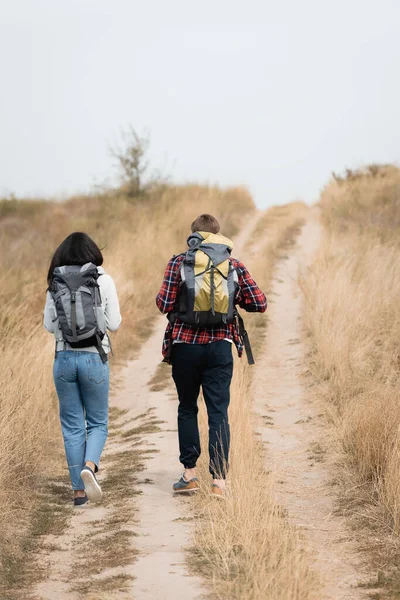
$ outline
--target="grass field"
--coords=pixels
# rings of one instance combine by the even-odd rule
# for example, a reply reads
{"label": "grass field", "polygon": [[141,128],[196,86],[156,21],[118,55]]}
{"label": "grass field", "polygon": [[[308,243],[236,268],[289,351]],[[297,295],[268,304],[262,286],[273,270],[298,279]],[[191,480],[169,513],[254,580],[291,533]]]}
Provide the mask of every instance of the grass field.
{"label": "grass field", "polygon": [[348,172],[346,177],[333,179],[322,193],[320,205],[325,231],[324,241],[310,274],[304,279],[303,286],[307,300],[305,317],[311,340],[310,371],[314,393],[323,400],[331,426],[331,444],[334,448],[342,498],[342,509],[351,516],[362,546],[370,551],[375,572],[381,571],[381,583],[387,583],[395,598],[399,597],[400,577],[398,566],[400,521],[400,454],[399,450],[400,398],[400,315],[399,306],[400,284],[400,170],[392,166],[373,167],[362,171]]}
{"label": "grass field", "polygon": [[[183,250],[182,244],[189,232],[189,225],[200,211],[217,213],[227,236],[236,233],[247,215],[254,210],[254,203],[245,188],[223,189],[194,186],[163,186],[140,198],[134,199],[115,193],[76,197],[63,202],[11,200],[0,201],[0,303],[2,308],[0,316],[0,342],[2,358],[0,381],[0,502],[2,506],[0,517],[0,589],[2,597],[24,587],[31,575],[26,557],[27,548],[32,549],[38,536],[52,531],[50,522],[41,518],[46,511],[37,510],[48,502],[47,490],[50,480],[61,479],[67,481],[65,463],[57,414],[57,404],[51,373],[54,350],[52,337],[43,330],[42,323],[47,271],[51,255],[60,242],[72,231],[87,231],[104,250],[105,268],[115,279],[120,298],[123,325],[114,338],[114,351],[118,359],[134,354],[150,331],[156,310],[153,298],[158,290],[167,258]],[[22,592],[17,591],[15,598],[22,599]]]}
{"label": "grass field", "polygon": [[[87,231],[104,250],[105,268],[116,281],[124,324],[114,337],[115,371],[120,360],[136,355],[142,342],[149,336],[156,313],[154,301],[168,257],[183,250],[191,221],[201,212],[211,212],[220,219],[224,235],[235,236],[256,209],[247,189],[164,185],[135,200],[119,192],[72,198],[64,202],[9,200],[0,201],[0,253],[3,259],[0,271],[0,316],[2,361],[0,395],[0,546],[0,596],[12,600],[25,600],[24,591],[38,574],[26,555],[33,555],[42,534],[60,531],[68,525],[68,490],[54,487],[54,481],[68,482],[52,379],[53,339],[42,328],[47,269],[52,252],[70,231]],[[327,434],[341,496],[339,508],[349,519],[377,578],[369,583],[386,587],[390,598],[400,597],[400,450],[400,312],[397,304],[400,293],[400,170],[392,166],[374,167],[334,177],[322,193],[319,209],[324,228],[322,245],[310,270],[305,273],[301,283],[305,298],[304,321],[309,338],[306,383],[323,408],[328,426]],[[265,453],[256,434],[257,421],[252,409],[254,369],[248,369],[244,361],[236,361],[230,417],[236,440],[232,447],[231,493],[226,502],[212,507],[204,494],[195,499],[196,524],[194,542],[187,558],[194,572],[204,576],[216,598],[239,600],[266,600],[265,589],[273,600],[319,600],[319,582],[301,537],[277,501],[276,483],[265,469]],[[260,216],[241,256],[268,296],[277,261],[288,255],[308,210],[301,202],[271,208]],[[246,322],[256,355],[261,351],[268,321],[268,315],[248,315]],[[160,366],[151,381],[152,389],[162,389],[169,371]],[[208,480],[204,460],[199,473],[202,480]],[[201,408],[202,431],[206,432],[205,415]],[[121,547],[129,546],[134,561],[135,552],[124,538]]]}

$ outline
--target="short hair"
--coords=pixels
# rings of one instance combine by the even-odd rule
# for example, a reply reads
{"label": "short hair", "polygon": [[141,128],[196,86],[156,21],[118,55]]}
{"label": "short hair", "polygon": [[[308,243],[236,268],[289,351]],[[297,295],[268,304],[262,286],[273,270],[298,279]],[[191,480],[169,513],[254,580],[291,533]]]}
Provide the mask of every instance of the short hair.
{"label": "short hair", "polygon": [[220,227],[218,220],[213,216],[209,214],[202,214],[195,219],[191,225],[191,229],[192,233],[202,231],[207,232],[215,234],[219,233]]}

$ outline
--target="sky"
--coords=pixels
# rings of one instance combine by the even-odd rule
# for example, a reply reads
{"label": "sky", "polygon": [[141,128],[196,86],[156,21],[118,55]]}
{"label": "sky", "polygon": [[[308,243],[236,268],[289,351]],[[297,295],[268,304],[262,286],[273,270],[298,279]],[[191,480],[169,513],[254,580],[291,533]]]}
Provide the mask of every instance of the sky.
{"label": "sky", "polygon": [[140,133],[149,132],[151,139],[149,157],[152,165],[177,182],[198,182],[226,186],[241,184],[248,186],[260,208],[297,199],[314,202],[333,172],[377,162],[396,162],[400,160],[400,4],[399,0],[227,0],[141,0],[0,0],[0,195],[61,197],[115,181],[117,173],[108,148],[119,144],[120,132],[130,124]]}

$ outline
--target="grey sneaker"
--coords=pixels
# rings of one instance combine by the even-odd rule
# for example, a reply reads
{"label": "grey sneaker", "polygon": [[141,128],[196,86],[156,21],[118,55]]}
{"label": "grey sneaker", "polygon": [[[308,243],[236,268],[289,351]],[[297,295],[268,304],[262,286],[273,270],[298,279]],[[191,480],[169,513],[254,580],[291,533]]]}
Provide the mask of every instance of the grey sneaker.
{"label": "grey sneaker", "polygon": [[185,480],[183,474],[180,479],[175,483],[173,485],[173,489],[174,493],[193,493],[197,492],[200,488],[197,477],[193,478],[188,481]]}

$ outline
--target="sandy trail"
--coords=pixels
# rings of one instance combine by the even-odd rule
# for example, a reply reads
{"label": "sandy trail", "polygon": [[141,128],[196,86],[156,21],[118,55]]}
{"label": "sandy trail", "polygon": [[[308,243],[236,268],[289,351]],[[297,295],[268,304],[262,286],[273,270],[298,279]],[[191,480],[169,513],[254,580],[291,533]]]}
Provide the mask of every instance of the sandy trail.
{"label": "sandy trail", "polygon": [[[190,529],[183,519],[186,515],[187,501],[173,496],[171,492],[172,483],[181,470],[177,457],[176,402],[169,391],[151,392],[148,386],[160,362],[161,343],[166,322],[160,316],[153,333],[143,346],[138,359],[129,361],[118,375],[119,389],[110,405],[126,411],[124,418],[127,422],[151,410],[151,418],[161,422],[160,431],[148,434],[143,438],[141,446],[155,451],[145,462],[145,470],[139,475],[142,482],[138,487],[142,494],[131,501],[135,504],[135,522],[131,526],[137,537],[133,537],[133,544],[140,554],[128,567],[104,570],[98,577],[104,578],[121,574],[131,575],[135,578],[131,584],[131,589],[117,594],[117,598],[129,598],[153,600],[174,598],[178,600],[197,599],[204,593],[200,579],[189,576],[186,570],[184,548],[189,543]],[[41,600],[74,600],[80,598],[71,589],[70,584],[79,582],[79,573],[73,573],[73,556],[79,547],[79,542],[90,534],[93,521],[105,520],[113,507],[100,505],[74,510],[69,526],[64,535],[46,541],[58,545],[60,549],[52,552],[49,558],[50,571],[48,580],[39,585],[37,592]],[[129,447],[127,442],[112,441],[107,444],[103,459],[107,464],[107,457],[117,450]],[[113,593],[104,593],[100,598],[116,597]]]}
{"label": "sandy trail", "polygon": [[355,586],[365,578],[355,547],[343,518],[333,514],[335,509],[334,491],[329,482],[331,476],[325,462],[324,433],[321,408],[307,399],[301,375],[305,368],[304,359],[307,349],[303,340],[302,320],[302,297],[298,281],[299,274],[309,265],[320,241],[321,229],[317,215],[313,211],[288,258],[278,263],[270,296],[269,321],[263,354],[258,360],[255,382],[256,409],[266,424],[260,430],[263,442],[267,445],[268,468],[275,472],[280,494],[280,500],[287,509],[292,522],[304,531],[305,542],[315,554],[315,570],[321,574],[324,593],[322,600],[357,600],[366,597],[364,591]]}
{"label": "sandy trail", "polygon": [[[178,460],[177,419],[177,401],[172,386],[164,391],[150,391],[149,384],[161,360],[161,344],[166,323],[166,318],[155,316],[156,321],[153,333],[142,347],[138,358],[130,361],[118,374],[118,392],[111,398],[110,405],[126,411],[123,419],[127,422],[151,411],[151,418],[161,422],[159,431],[147,434],[141,446],[155,451],[145,462],[145,468],[139,477],[142,482],[139,487],[142,494],[127,502],[135,505],[135,522],[129,526],[136,535],[133,539],[134,548],[139,552],[137,559],[126,567],[105,570],[94,578],[112,577],[120,574],[135,577],[126,591],[101,593],[101,600],[109,598],[134,598],[138,600],[197,600],[207,593],[200,579],[189,574],[186,567],[184,549],[190,542],[193,525],[187,518],[192,516],[190,511],[192,504],[190,499],[172,496],[172,484],[183,469]],[[40,560],[48,565],[48,578],[37,586],[36,593],[41,600],[78,600],[80,594],[71,590],[71,584],[79,584],[79,573],[74,572],[74,557],[79,551],[80,541],[90,536],[94,522],[104,520],[111,514],[112,506],[98,505],[72,511],[68,529],[60,536],[48,536],[46,543],[54,549],[48,554],[44,553]],[[235,255],[240,254],[258,218],[257,211],[249,220],[235,241]],[[122,448],[119,440],[109,440],[103,455],[104,466],[107,465],[107,457]],[[124,442],[123,449],[130,445]]]}
{"label": "sandy trail", "polygon": [[[143,476],[154,481],[154,485],[142,485],[143,494],[139,500],[139,530],[142,535],[138,539],[136,545],[141,553],[134,567],[136,579],[133,586],[133,597],[137,600],[156,600],[160,599],[189,600],[198,598],[206,592],[199,579],[188,575],[184,564],[185,560],[183,549],[189,542],[193,523],[179,520],[190,515],[191,500],[171,495],[171,485],[183,469],[178,460],[177,423],[177,404],[176,395],[168,392],[153,392],[143,389],[143,393],[133,401],[141,405],[140,412],[150,407],[155,407],[155,417],[165,422],[160,433],[153,435],[152,441],[158,451],[146,464],[146,469]],[[145,346],[137,363],[133,362],[126,368],[126,382],[144,365],[152,365],[150,371],[155,369],[159,361],[160,345],[166,321],[162,318],[157,325],[156,330]],[[235,240],[235,252],[240,254],[258,218],[256,213],[249,221]],[[137,383],[132,381],[133,388],[137,387]],[[130,387],[128,382],[124,387]]]}
{"label": "sandy trail", "polygon": [[152,434],[147,438],[157,452],[145,463],[145,470],[142,475],[143,479],[153,481],[151,485],[143,483],[140,487],[142,494],[138,500],[138,526],[136,530],[140,536],[134,542],[140,554],[132,569],[135,579],[133,583],[132,596],[136,600],[164,599],[175,598],[179,600],[199,598],[205,592],[199,579],[188,575],[185,564],[184,547],[188,544],[190,537],[190,524],[183,520],[191,506],[190,499],[175,498],[172,493],[172,484],[182,470],[178,460],[176,412],[178,403],[169,391],[151,392],[147,385],[160,360],[160,348],[166,321],[162,318],[157,321],[156,329],[143,348],[139,359],[130,363],[125,370],[123,396],[139,415],[152,407],[154,417],[162,422],[160,432]]}

